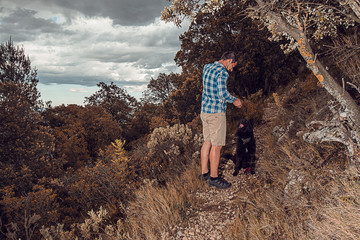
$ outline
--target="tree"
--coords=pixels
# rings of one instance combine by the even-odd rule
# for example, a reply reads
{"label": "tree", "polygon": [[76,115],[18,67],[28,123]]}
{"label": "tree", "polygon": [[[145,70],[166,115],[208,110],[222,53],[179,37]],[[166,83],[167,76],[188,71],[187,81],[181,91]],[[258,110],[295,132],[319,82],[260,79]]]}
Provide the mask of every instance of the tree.
{"label": "tree", "polygon": [[86,97],[85,103],[90,106],[100,106],[107,110],[114,118],[118,122],[121,124],[126,124],[130,121],[133,110],[136,105],[136,99],[128,94],[125,90],[116,86],[112,81],[110,85],[108,85],[102,81],[96,85],[101,88],[101,89],[89,97]]}
{"label": "tree", "polygon": [[53,145],[51,136],[48,128],[44,126],[41,116],[39,112],[43,104],[39,99],[40,95],[37,89],[38,78],[36,69],[32,69],[29,57],[26,57],[23,48],[15,47],[11,39],[6,43],[0,45],[0,143],[0,155],[1,163],[0,167],[3,169],[10,166],[14,167],[15,172],[19,171],[25,165],[29,167],[37,174],[41,174],[41,170],[48,164]]}
{"label": "tree", "polygon": [[227,1],[225,5],[215,13],[199,12],[195,17],[188,30],[180,36],[181,44],[181,48],[177,53],[175,59],[178,66],[182,67],[181,80],[181,84],[177,88],[163,104],[165,111],[163,115],[167,122],[184,124],[192,121],[200,112],[202,88],[202,69],[205,64],[218,60],[224,51],[234,50],[239,56],[239,63],[228,81],[228,88],[231,93],[240,97],[247,96],[255,93],[262,89],[265,95],[279,85],[289,82],[294,76],[298,69],[299,56],[296,54],[286,55],[281,51],[279,43],[275,43],[268,40],[270,33],[265,30],[258,30],[258,22],[245,17],[244,7],[232,1]]}
{"label": "tree", "polygon": [[[359,132],[360,124],[360,110],[357,104],[348,92],[344,90],[316,56],[313,50],[311,39],[320,39],[327,36],[332,37],[336,37],[338,30],[341,26],[348,27],[358,27],[359,21],[359,12],[360,6],[359,1],[355,0],[346,1],[338,0],[331,1],[319,0],[308,1],[298,0],[242,0],[237,3],[247,6],[248,17],[259,20],[267,27],[272,34],[272,40],[279,40],[283,37],[287,38],[290,42],[284,47],[284,51],[292,51],[297,49],[307,64],[308,68],[312,71],[317,78],[320,85],[324,87],[331,96],[333,96],[342,107],[338,113],[347,122],[351,129],[349,133],[352,137],[351,143],[345,140],[342,142],[348,146],[349,154],[355,158],[360,145],[360,136]],[[184,18],[189,17],[195,19],[196,14],[200,12],[208,12],[215,13],[225,5],[225,1],[221,0],[206,0],[204,4],[199,4],[200,0],[174,0],[170,6],[163,11],[162,19],[166,21],[172,21],[179,25]]]}
{"label": "tree", "polygon": [[157,78],[156,80],[152,78],[147,86],[147,90],[144,93],[144,98],[148,101],[156,104],[165,102],[169,97],[173,91],[174,91],[178,88],[181,83],[180,81],[179,74],[171,73],[170,74],[160,73]]}
{"label": "tree", "polygon": [[[149,133],[153,130],[152,123],[152,119],[157,116],[161,115],[161,107],[158,105],[146,100],[144,100],[139,103],[137,107],[134,111],[133,117],[131,121],[131,127],[129,133],[128,138],[133,140],[138,139]],[[159,126],[154,126],[157,127]]]}
{"label": "tree", "polygon": [[103,108],[99,106],[92,106],[63,105],[48,109],[43,114],[48,124],[51,127],[56,140],[55,140],[54,163],[54,174],[65,171],[70,167],[74,169],[79,169],[89,162],[93,162],[98,155],[99,150],[105,148],[113,141],[121,137],[121,130],[120,126],[108,112]]}
{"label": "tree", "polygon": [[[341,23],[348,27],[351,23],[347,15],[337,11],[341,9],[342,5],[337,3],[328,6],[321,3],[325,1],[314,1],[311,3],[300,1],[291,2],[283,1],[270,8],[269,3],[261,0],[257,0],[258,17],[264,22],[269,29],[274,31],[274,37],[278,37],[281,34],[287,34],[291,41],[287,48],[290,49],[296,47],[303,58],[306,61],[307,65],[317,78],[319,82],[344,108],[344,114],[358,127],[360,127],[360,111],[357,105],[351,97],[337,82],[330,74],[319,60],[315,56],[314,52],[310,44],[310,38],[323,38],[326,36],[335,36],[337,33],[337,28]],[[344,12],[349,9],[343,8]],[[285,10],[287,15],[282,14]],[[271,16],[272,20],[268,20]]]}
{"label": "tree", "polygon": [[115,85],[112,81],[110,86],[103,82],[101,82],[96,85],[101,88],[101,89],[86,99],[85,102],[88,106],[99,106],[103,108],[113,116],[115,120],[119,123],[122,129],[122,135],[121,139],[126,140],[127,144],[138,137],[134,135],[132,127],[133,116],[135,109],[139,107],[139,104],[135,98],[131,96],[123,89]]}
{"label": "tree", "polygon": [[259,30],[258,25],[261,23],[245,17],[244,7],[232,1],[228,1],[220,10],[213,14],[200,12],[196,17],[194,21],[186,32],[180,36],[181,44],[181,49],[177,54],[175,60],[178,65],[182,67],[184,73],[192,73],[194,69],[201,70],[205,64],[218,60],[223,52],[231,50],[235,51],[239,57],[238,65],[229,81],[228,87],[230,91],[239,96],[247,96],[256,92],[262,89],[265,94],[269,93],[273,89],[277,86],[288,82],[293,78],[298,69],[299,58],[298,54],[285,55],[280,48],[280,44],[269,41],[270,33],[264,29]]}
{"label": "tree", "polygon": [[183,74],[180,76],[184,79],[182,85],[177,90],[172,93],[168,99],[164,102],[163,107],[163,116],[166,121],[172,125],[176,123],[181,124],[185,124],[190,122],[200,113],[201,103],[202,86],[201,75],[198,70],[196,73],[190,74]]}
{"label": "tree", "polygon": [[[341,1],[310,1],[312,2],[298,1],[293,2],[287,1],[281,1],[275,4],[271,5],[267,2],[260,0],[256,0],[256,18],[259,18],[273,33],[275,39],[282,35],[286,34],[290,41],[286,50],[297,49],[319,82],[327,91],[342,106],[334,114],[333,123],[323,122],[316,122],[316,124],[323,125],[315,135],[319,141],[340,141],[346,145],[352,160],[360,160],[358,153],[360,145],[360,109],[355,101],[348,92],[344,89],[316,56],[310,41],[312,38],[317,39],[328,37],[336,38],[338,33],[338,29],[342,27],[351,27],[360,21],[353,8],[351,3],[355,4],[355,1],[349,1],[345,3]],[[343,124],[349,125],[350,129],[344,131]],[[345,137],[338,138],[339,132],[343,132]],[[348,134],[354,137],[347,137]],[[347,123],[341,121],[345,119]],[[309,139],[307,134],[305,138]],[[334,128],[334,122],[336,127]]]}
{"label": "tree", "polygon": [[[45,126],[40,112],[42,108],[42,103],[39,99],[40,95],[37,89],[38,78],[36,69],[32,69],[30,59],[26,56],[23,48],[15,47],[11,39],[8,42],[0,44],[0,203],[1,221],[9,230],[7,234],[14,233],[10,226],[24,227],[18,237],[30,239],[33,232],[33,226],[30,221],[37,219],[32,211],[36,207],[40,207],[45,211],[50,209],[44,207],[47,203],[41,200],[41,204],[35,203],[36,206],[29,206],[34,202],[30,200],[38,197],[46,199],[48,195],[43,195],[43,191],[32,193],[36,187],[39,178],[48,176],[50,167],[51,158],[54,148],[54,140],[49,128]],[[15,221],[13,225],[9,225],[10,221]]]}

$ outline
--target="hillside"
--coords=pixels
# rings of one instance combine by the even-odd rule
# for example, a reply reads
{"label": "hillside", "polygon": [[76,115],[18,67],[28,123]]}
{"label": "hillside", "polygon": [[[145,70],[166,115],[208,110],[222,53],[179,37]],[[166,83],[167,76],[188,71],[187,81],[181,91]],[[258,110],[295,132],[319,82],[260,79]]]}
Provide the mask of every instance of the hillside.
{"label": "hillside", "polygon": [[[359,228],[355,221],[350,220],[341,222],[345,219],[358,217],[359,209],[355,209],[358,183],[353,181],[353,175],[348,170],[348,160],[341,145],[332,143],[324,143],[317,145],[310,145],[302,139],[302,131],[305,131],[305,123],[316,118],[329,117],[329,112],[324,109],[329,98],[324,90],[316,86],[316,82],[312,78],[301,81],[297,81],[265,100],[263,119],[255,126],[254,133],[257,143],[257,173],[253,175],[241,174],[235,177],[232,176],[234,165],[230,160],[222,159],[221,171],[224,178],[232,183],[232,188],[220,190],[203,183],[199,189],[191,193],[195,199],[195,204],[188,209],[186,219],[162,234],[162,239],[207,239],[211,240],[222,239],[358,239]],[[229,140],[225,151],[234,151],[235,145],[235,135],[230,133]]]}
{"label": "hillside", "polygon": [[[172,86],[161,104],[146,101],[142,103],[136,101],[115,84],[99,83],[101,89],[93,95],[86,106],[71,105],[45,108],[38,100],[36,73],[25,86],[11,81],[2,84],[2,91],[8,94],[2,101],[2,124],[0,180],[0,236],[9,239],[162,239],[359,239],[359,185],[358,162],[354,161],[359,159],[359,132],[351,124],[339,105],[319,84],[313,74],[299,68],[298,62],[293,59],[297,68],[276,67],[282,74],[273,73],[277,84],[266,87],[259,81],[248,98],[243,98],[243,107],[239,110],[230,105],[227,112],[228,119],[228,144],[223,151],[224,155],[235,151],[235,127],[240,118],[254,118],[256,123],[254,129],[257,145],[257,166],[255,176],[243,175],[232,177],[233,163],[223,157],[220,168],[222,175],[234,185],[227,190],[215,189],[198,180],[201,142],[201,124],[198,114],[200,110],[201,84],[199,73],[163,76],[153,83],[150,94],[155,102],[164,82]],[[255,78],[242,77],[229,79],[229,90],[239,97],[242,87],[237,80],[245,79],[251,81]],[[23,49],[15,49],[11,41],[6,45],[10,55],[16,53],[23,56]],[[321,137],[349,143],[321,142],[315,141],[317,137]],[[19,92],[29,92],[22,99],[18,99]],[[272,56],[282,57],[269,52],[268,57],[278,63]],[[354,101],[358,101],[358,93],[352,91]],[[29,61],[25,61],[28,71],[32,70]],[[282,63],[289,63],[284,57]],[[265,80],[257,75],[256,79]]]}
{"label": "hillside", "polygon": [[[44,239],[95,239],[118,240],[133,239],[200,240],[217,239],[221,240],[244,239],[360,239],[360,232],[358,221],[360,214],[358,199],[360,199],[358,166],[351,167],[346,147],[342,144],[330,142],[318,142],[310,143],[303,140],[307,133],[315,131],[317,126],[308,124],[313,121],[330,121],[334,117],[330,107],[336,107],[325,89],[318,86],[317,81],[311,74],[305,74],[284,87],[279,87],[276,92],[268,96],[254,94],[243,100],[244,106],[239,110],[229,107],[228,112],[228,140],[222,154],[234,153],[236,144],[235,131],[234,127],[239,118],[251,117],[255,119],[254,133],[256,140],[257,150],[256,174],[232,176],[234,165],[231,160],[221,158],[220,173],[233,184],[230,189],[220,190],[209,186],[198,179],[200,159],[199,152],[202,141],[199,133],[201,126],[198,118],[186,125],[178,124],[155,128],[148,136],[138,143],[130,153],[123,149],[124,141],[117,140],[108,148],[100,152],[100,159],[96,163],[76,172],[69,177],[53,179],[48,183],[63,196],[70,207],[63,212],[52,211],[28,217],[25,231],[34,231],[37,235],[27,239],[39,239],[40,235]],[[53,192],[37,187],[44,198],[39,198],[37,206],[43,206],[47,199],[55,202],[56,196]],[[63,219],[53,217],[55,222],[35,224],[43,217],[44,223],[49,213],[67,217]],[[20,235],[21,229],[10,229],[7,237]],[[12,207],[16,201],[8,194],[5,203]],[[81,214],[76,221],[69,217],[68,213]],[[66,186],[70,186],[69,197],[65,191]],[[94,201],[94,208],[89,204],[89,200]],[[71,196],[81,196],[74,200]],[[99,203],[93,199],[103,199]]]}

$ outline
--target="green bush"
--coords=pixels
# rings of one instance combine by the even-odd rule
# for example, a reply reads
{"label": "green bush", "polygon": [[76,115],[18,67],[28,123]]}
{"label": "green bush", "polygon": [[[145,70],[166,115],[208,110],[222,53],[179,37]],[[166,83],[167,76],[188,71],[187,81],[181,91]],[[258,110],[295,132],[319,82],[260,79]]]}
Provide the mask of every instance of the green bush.
{"label": "green bush", "polygon": [[172,176],[181,174],[186,166],[190,161],[191,159],[200,157],[200,150],[202,141],[201,136],[196,133],[187,125],[179,124],[174,124],[176,125],[156,128],[151,134],[147,143],[146,149],[143,153],[142,159],[137,159],[141,162],[143,174],[150,179],[155,179],[161,182],[166,182],[166,179]]}

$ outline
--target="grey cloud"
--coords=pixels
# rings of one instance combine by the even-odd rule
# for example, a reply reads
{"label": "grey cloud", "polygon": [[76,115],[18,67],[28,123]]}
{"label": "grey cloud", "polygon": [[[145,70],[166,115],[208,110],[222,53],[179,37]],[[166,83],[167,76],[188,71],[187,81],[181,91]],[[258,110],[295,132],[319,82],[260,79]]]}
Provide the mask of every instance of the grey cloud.
{"label": "grey cloud", "polygon": [[[15,44],[25,42],[24,48],[28,55],[27,43],[32,51],[32,61],[37,62],[38,76],[42,84],[73,84],[91,87],[102,81],[108,83],[114,81],[119,87],[132,87],[136,89],[147,84],[151,78],[156,78],[159,73],[168,73],[178,70],[173,60],[180,44],[178,36],[185,30],[155,22],[160,15],[163,7],[167,4],[167,0],[105,0],[101,1],[86,0],[0,0],[1,3],[8,3],[6,10],[0,10],[0,38],[1,42],[8,41],[11,34]],[[84,15],[94,17],[91,21],[96,21],[96,16],[103,17],[109,17],[116,24],[105,28],[108,32],[100,34],[83,28],[82,22],[70,21],[79,15],[81,20]],[[59,16],[60,21],[56,23],[50,19],[43,19],[49,17]],[[97,77],[95,70],[91,71],[92,67],[100,70]],[[67,21],[63,19],[63,14],[67,14]]]}
{"label": "grey cloud", "polygon": [[100,82],[104,82],[108,84],[113,81],[117,86],[121,87],[136,86],[141,86],[148,83],[140,80],[117,80],[115,81],[107,78],[101,77],[87,76],[89,77],[77,76],[70,76],[66,77],[62,76],[56,76],[39,73],[39,76],[41,80],[41,83],[45,85],[50,84],[56,83],[67,84],[71,84],[82,85],[87,87],[91,87],[95,86]]}
{"label": "grey cloud", "polygon": [[[8,40],[10,36],[17,41],[30,41],[34,39],[38,34],[55,33],[61,31],[60,27],[56,23],[50,19],[47,20],[45,19],[35,17],[36,11],[33,10],[17,8],[16,10],[8,15],[1,18],[0,30],[1,34],[0,40],[3,42]],[[4,8],[0,13],[4,13]]]}
{"label": "grey cloud", "polygon": [[[108,17],[114,20],[115,24],[130,26],[135,26],[146,25],[152,22],[155,18],[159,16],[164,7],[168,4],[166,0],[101,0],[103,1],[95,0],[89,0],[85,1],[81,0],[31,0],[33,1],[25,0],[11,0],[16,4],[26,7],[31,5],[39,9],[54,9],[52,8],[62,9],[63,13],[71,19],[71,15],[76,11],[80,12],[86,16],[95,16]],[[4,0],[9,2],[10,0]]]}
{"label": "grey cloud", "polygon": [[179,36],[184,32],[184,28],[162,28],[158,27],[158,28],[135,33],[122,33],[116,34],[112,33],[104,34],[100,35],[96,40],[102,42],[102,41],[117,42],[128,42],[134,45],[141,45],[147,47],[154,47],[169,48],[174,47],[178,48],[180,44]]}
{"label": "grey cloud", "polygon": [[123,1],[115,0],[106,0],[104,1],[96,1],[97,4],[108,4],[109,6],[108,8],[104,8],[97,6],[101,9],[106,9],[106,11],[102,12],[102,16],[108,16],[113,19],[116,24],[125,25],[145,25],[152,22],[153,20],[161,14],[161,10],[167,5],[165,0],[121,0]]}
{"label": "grey cloud", "polygon": [[94,50],[82,52],[78,57],[83,58],[81,59],[96,60],[101,62],[112,63],[132,63],[136,62],[140,58],[141,58],[144,53],[139,52],[134,49],[130,52],[129,50],[115,49],[111,50],[105,50],[101,48],[99,48]]}
{"label": "grey cloud", "polygon": [[89,87],[94,86],[99,82],[104,81],[102,82],[108,81],[108,79],[96,77],[92,77],[74,76],[57,76],[45,74],[40,71],[39,70],[38,76],[42,84],[51,84],[55,83],[64,84],[75,84],[79,85],[88,86]]}
{"label": "grey cloud", "polygon": [[175,36],[179,36],[182,32],[183,34],[183,29],[177,29],[170,31],[168,30],[170,29],[162,29],[162,31],[149,33],[146,38],[144,38],[142,42],[144,46],[153,47],[151,46],[162,48],[174,47],[178,47],[180,42],[178,37],[173,37]]}
{"label": "grey cloud", "polygon": [[138,59],[138,61],[133,65],[137,67],[137,68],[148,69],[154,69],[159,68],[164,64],[171,62],[175,62],[173,60],[174,57],[171,54],[167,53],[152,53],[154,54],[149,54]]}
{"label": "grey cloud", "polygon": [[162,63],[172,62],[177,49],[176,47],[170,48],[158,46],[159,47],[149,47],[137,46],[137,45],[124,48],[120,46],[121,47],[116,47],[116,45],[109,47],[104,45],[88,51],[81,52],[79,57],[83,59],[94,59],[98,60],[102,62],[125,63],[134,63],[137,67],[144,68],[158,68]]}

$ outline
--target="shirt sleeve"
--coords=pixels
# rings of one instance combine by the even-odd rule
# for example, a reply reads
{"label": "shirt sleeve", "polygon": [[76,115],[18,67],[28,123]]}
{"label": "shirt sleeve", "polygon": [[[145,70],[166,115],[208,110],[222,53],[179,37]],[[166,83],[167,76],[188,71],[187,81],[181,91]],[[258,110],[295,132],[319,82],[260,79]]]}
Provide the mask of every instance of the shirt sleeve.
{"label": "shirt sleeve", "polygon": [[220,98],[221,98],[228,102],[233,103],[236,99],[236,97],[232,96],[227,90],[227,82],[229,75],[223,72],[219,74],[218,83],[219,90],[219,94]]}

